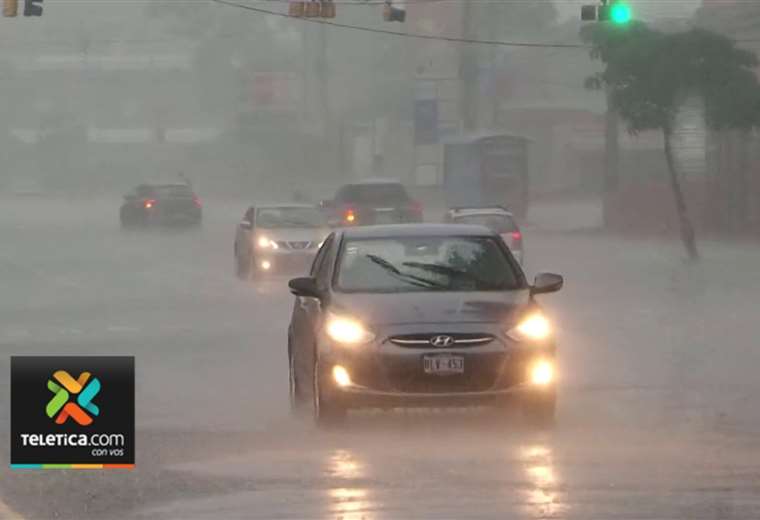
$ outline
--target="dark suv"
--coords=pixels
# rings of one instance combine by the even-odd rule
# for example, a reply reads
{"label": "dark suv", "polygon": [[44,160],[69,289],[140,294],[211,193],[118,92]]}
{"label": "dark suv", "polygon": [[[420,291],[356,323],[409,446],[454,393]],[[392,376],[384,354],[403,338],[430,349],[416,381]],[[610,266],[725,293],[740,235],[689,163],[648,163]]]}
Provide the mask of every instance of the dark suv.
{"label": "dark suv", "polygon": [[322,207],[327,213],[330,226],[351,226],[421,222],[423,213],[421,204],[410,197],[406,189],[400,182],[390,179],[369,179],[362,181],[344,185],[337,192],[334,199],[322,202]]}
{"label": "dark suv", "polygon": [[120,209],[120,220],[122,228],[141,227],[159,224],[173,224],[200,225],[202,218],[201,202],[189,184],[180,183],[176,184],[143,184],[138,186],[124,197],[124,202]]}

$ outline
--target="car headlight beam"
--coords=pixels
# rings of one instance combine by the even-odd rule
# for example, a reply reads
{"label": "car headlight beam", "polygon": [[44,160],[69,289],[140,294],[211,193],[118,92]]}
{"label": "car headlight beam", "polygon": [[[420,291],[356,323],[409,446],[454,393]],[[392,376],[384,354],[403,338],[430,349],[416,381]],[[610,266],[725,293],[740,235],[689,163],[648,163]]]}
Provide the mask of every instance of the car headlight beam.
{"label": "car headlight beam", "polygon": [[541,313],[533,313],[524,318],[514,327],[507,332],[507,336],[516,341],[540,341],[548,339],[552,334],[552,326],[548,319]]}
{"label": "car headlight beam", "polygon": [[366,329],[362,323],[355,319],[345,316],[341,316],[329,313],[325,322],[325,332],[329,338],[339,343],[349,345],[357,345],[367,343],[373,340],[375,335]]}
{"label": "car headlight beam", "polygon": [[272,240],[267,237],[262,235],[258,237],[257,242],[257,246],[260,248],[265,249],[269,248],[274,249],[278,249],[279,247],[276,242]]}

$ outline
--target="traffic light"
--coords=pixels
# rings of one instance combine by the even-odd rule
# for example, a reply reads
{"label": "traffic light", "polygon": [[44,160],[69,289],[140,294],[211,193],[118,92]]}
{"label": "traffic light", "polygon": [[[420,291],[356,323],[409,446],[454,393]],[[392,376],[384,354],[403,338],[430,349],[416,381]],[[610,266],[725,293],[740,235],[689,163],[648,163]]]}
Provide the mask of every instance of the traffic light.
{"label": "traffic light", "polygon": [[323,18],[327,18],[331,19],[336,17],[336,6],[333,0],[323,0],[321,3],[321,9],[320,16]]}
{"label": "traffic light", "polygon": [[630,22],[632,18],[632,14],[631,9],[629,5],[622,1],[618,1],[609,6],[609,17],[612,22],[616,24],[626,24]]}
{"label": "traffic light", "polygon": [[632,19],[632,11],[630,5],[624,0],[601,0],[601,5],[583,5],[581,8],[581,21],[595,21],[606,22],[610,21],[614,24],[619,25],[624,25],[629,23]]}
{"label": "traffic light", "polygon": [[390,22],[405,22],[406,14],[406,10],[402,8],[394,7],[390,0],[386,0],[383,11],[383,17],[385,21]]}
{"label": "traffic light", "polygon": [[24,12],[24,16],[42,16],[43,10],[42,4],[43,0],[25,0]]}
{"label": "traffic light", "polygon": [[597,17],[597,5],[582,5],[581,8],[581,21],[596,21]]}
{"label": "traffic light", "polygon": [[18,0],[3,0],[3,8],[2,13],[4,17],[16,17],[18,12]]}
{"label": "traffic light", "polygon": [[308,1],[293,1],[289,2],[288,16],[299,18],[303,17],[312,18],[335,18],[336,14],[336,7],[333,0],[310,0]]}

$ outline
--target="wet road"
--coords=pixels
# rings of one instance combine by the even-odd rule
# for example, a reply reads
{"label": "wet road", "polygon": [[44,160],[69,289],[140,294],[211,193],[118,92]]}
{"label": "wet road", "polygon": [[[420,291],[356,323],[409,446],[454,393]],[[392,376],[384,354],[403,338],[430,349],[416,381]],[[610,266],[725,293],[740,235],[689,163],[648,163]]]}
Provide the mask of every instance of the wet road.
{"label": "wet road", "polygon": [[[622,240],[586,234],[561,234],[526,228],[528,271],[553,270],[568,276],[564,292],[543,299],[559,327],[562,380],[558,428],[551,432],[532,432],[516,418],[497,419],[486,410],[423,413],[361,414],[350,417],[347,430],[319,433],[308,422],[288,418],[285,334],[291,303],[283,278],[249,286],[232,277],[232,232],[243,206],[209,202],[203,230],[121,234],[116,223],[116,203],[9,202],[0,208],[0,389],[8,389],[8,361],[11,354],[120,354],[137,356],[137,468],[131,472],[14,472],[0,468],[0,498],[25,518],[297,518],[388,519],[409,518],[760,519],[760,377],[760,352],[753,327],[760,301],[760,248],[705,242],[703,264],[684,268],[678,244]],[[8,428],[0,430],[0,455],[8,461]],[[0,391],[0,419],[9,420],[8,396]]]}

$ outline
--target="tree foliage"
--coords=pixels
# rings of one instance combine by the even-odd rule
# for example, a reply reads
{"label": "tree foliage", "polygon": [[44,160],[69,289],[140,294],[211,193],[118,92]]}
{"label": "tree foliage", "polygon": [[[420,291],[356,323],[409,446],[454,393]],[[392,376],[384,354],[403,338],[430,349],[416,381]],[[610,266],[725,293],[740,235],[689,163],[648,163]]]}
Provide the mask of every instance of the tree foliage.
{"label": "tree foliage", "polygon": [[587,79],[586,85],[591,88],[607,87],[611,108],[619,113],[632,133],[656,129],[661,130],[664,137],[664,152],[683,242],[691,261],[699,258],[694,231],[687,209],[686,199],[676,167],[671,141],[674,119],[684,99],[689,96],[697,95],[702,98],[705,109],[705,121],[708,127],[717,130],[728,128],[747,129],[760,125],[760,85],[753,69],[759,64],[754,53],[738,48],[733,40],[704,29],[694,29],[679,33],[665,33],[654,30],[640,22],[634,22],[625,27],[603,24],[594,24],[583,30],[581,36],[592,45],[591,57],[605,62],[604,70]]}
{"label": "tree foliage", "polygon": [[704,29],[693,29],[685,32],[668,34],[654,30],[637,21],[626,28],[596,24],[586,29],[581,35],[592,44],[591,57],[605,62],[605,69],[587,80],[586,85],[591,88],[609,87],[611,104],[619,111],[632,133],[653,129],[669,129],[683,98],[689,95],[700,95],[704,101],[706,122],[711,129],[735,128],[748,129],[760,123],[760,86],[753,69],[759,64],[754,53],[739,48],[728,38]]}

